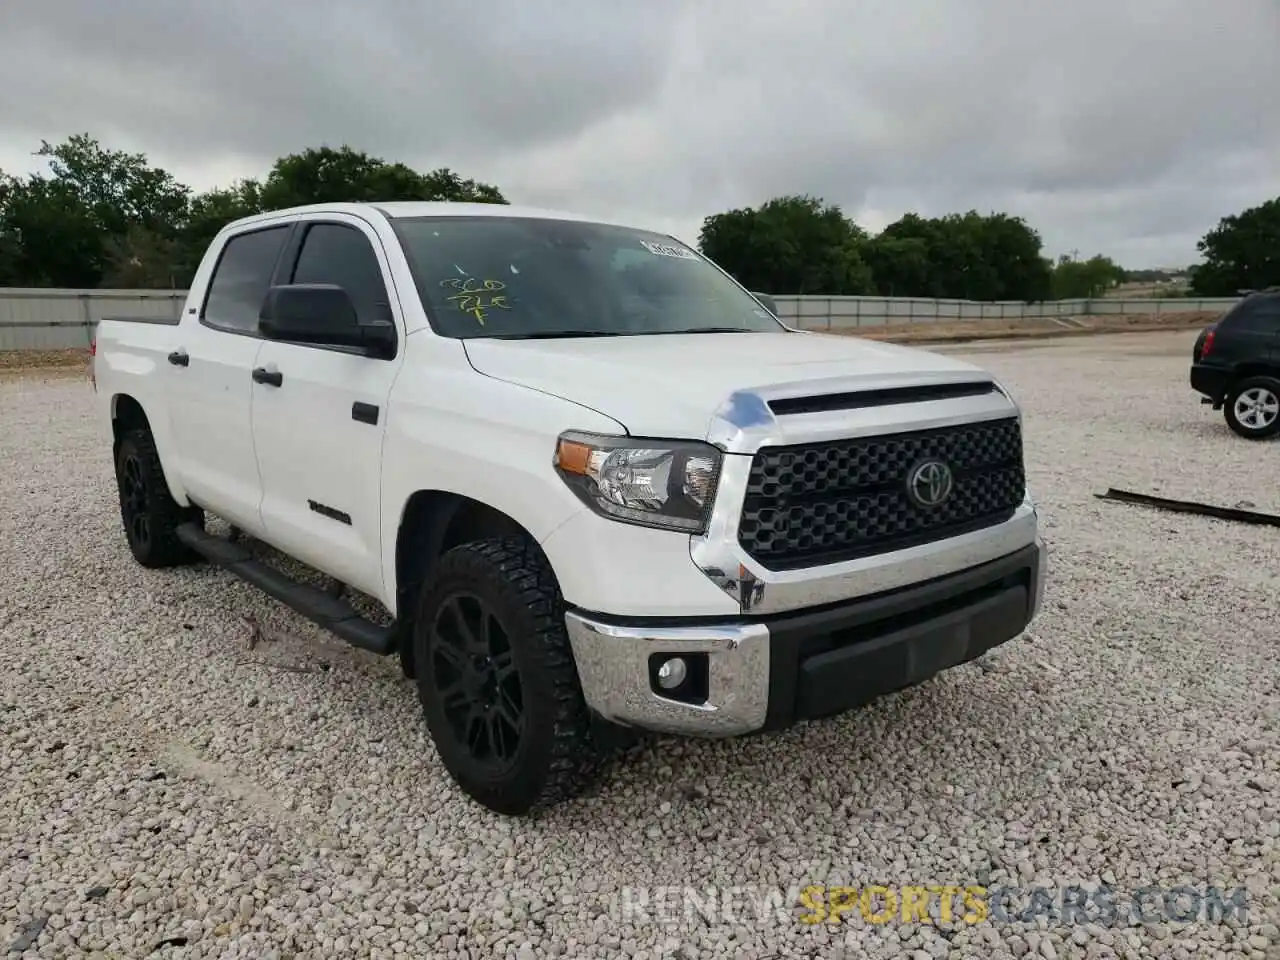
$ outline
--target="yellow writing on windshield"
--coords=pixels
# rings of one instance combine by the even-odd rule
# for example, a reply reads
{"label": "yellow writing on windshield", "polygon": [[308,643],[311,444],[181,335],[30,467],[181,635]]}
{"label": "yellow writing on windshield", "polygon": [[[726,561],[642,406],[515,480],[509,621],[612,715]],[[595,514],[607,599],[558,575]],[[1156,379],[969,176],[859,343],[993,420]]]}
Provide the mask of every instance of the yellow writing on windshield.
{"label": "yellow writing on windshield", "polygon": [[505,283],[497,280],[478,280],[468,277],[456,277],[441,281],[440,286],[457,291],[446,298],[456,303],[461,311],[474,317],[483,326],[489,311],[494,309],[511,310],[507,295],[499,292],[505,289]]}

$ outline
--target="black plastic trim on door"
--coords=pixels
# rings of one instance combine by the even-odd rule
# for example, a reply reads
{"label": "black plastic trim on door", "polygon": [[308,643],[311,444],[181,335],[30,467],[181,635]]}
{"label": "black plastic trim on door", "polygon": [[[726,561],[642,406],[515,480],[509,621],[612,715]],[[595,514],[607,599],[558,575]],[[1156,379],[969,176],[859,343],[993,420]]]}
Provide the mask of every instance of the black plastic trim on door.
{"label": "black plastic trim on door", "polygon": [[356,421],[373,425],[377,424],[379,416],[379,406],[357,401],[352,404],[352,419]]}
{"label": "black plastic trim on door", "polygon": [[312,499],[308,499],[308,504],[311,511],[349,526],[352,525],[352,517],[346,512],[319,502]]}

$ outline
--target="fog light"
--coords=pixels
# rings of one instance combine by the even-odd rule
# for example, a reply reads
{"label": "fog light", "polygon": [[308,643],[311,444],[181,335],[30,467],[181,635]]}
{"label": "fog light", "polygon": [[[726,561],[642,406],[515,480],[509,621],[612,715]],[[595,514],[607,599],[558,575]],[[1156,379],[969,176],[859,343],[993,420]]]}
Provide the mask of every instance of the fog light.
{"label": "fog light", "polygon": [[686,677],[687,673],[687,667],[685,662],[682,658],[676,657],[664,661],[660,666],[657,673],[658,684],[664,689],[670,690],[679,687]]}

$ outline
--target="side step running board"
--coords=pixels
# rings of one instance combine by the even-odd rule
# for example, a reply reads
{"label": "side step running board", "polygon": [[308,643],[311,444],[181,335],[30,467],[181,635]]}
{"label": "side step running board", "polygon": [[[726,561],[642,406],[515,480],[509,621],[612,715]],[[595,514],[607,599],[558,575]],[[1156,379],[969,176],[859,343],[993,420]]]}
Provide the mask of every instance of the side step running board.
{"label": "side step running board", "polygon": [[349,605],[324,590],[300,583],[275,568],[254,559],[245,547],[228,539],[212,535],[194,524],[182,524],[176,531],[180,540],[211,562],[224,568],[286,605],[304,617],[354,646],[382,655],[393,653],[395,641],[394,628],[379,626],[363,617]]}

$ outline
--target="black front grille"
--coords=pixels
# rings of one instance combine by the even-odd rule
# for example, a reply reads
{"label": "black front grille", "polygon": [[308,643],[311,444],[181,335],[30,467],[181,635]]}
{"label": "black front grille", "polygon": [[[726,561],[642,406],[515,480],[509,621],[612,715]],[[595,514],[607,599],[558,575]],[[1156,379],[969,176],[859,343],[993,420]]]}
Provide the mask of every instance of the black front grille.
{"label": "black front grille", "polygon": [[[807,445],[762,448],[753,459],[739,530],[739,541],[750,555],[769,569],[784,569],[835,562],[901,549],[1006,521],[1024,499],[1025,483],[1020,425],[1015,417],[960,426]],[[908,492],[908,478],[916,466],[927,460],[939,460],[949,468],[954,482],[949,496],[936,507],[921,506]]]}

